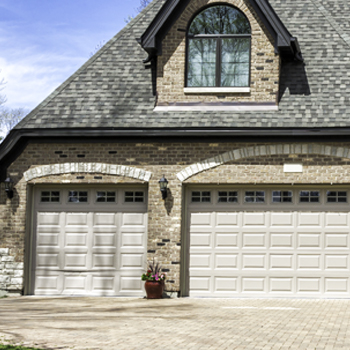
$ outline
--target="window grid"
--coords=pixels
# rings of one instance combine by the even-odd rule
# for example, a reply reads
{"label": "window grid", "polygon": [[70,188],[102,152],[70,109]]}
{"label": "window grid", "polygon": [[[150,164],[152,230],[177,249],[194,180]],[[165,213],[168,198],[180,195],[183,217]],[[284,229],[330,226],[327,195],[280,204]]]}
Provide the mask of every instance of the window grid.
{"label": "window grid", "polygon": [[292,203],[293,192],[291,191],[272,191],[272,202],[275,203]]}
{"label": "window grid", "polygon": [[55,203],[60,202],[60,191],[41,191],[41,202],[46,203]]}
{"label": "window grid", "polygon": [[327,191],[327,203],[347,203],[347,191]]}
{"label": "window grid", "polygon": [[86,191],[77,191],[71,190],[73,191],[69,191],[68,198],[68,202],[71,203],[87,203],[88,201],[88,192]]}
{"label": "window grid", "polygon": [[219,191],[218,194],[218,202],[221,203],[238,203],[238,192],[236,191]]}
{"label": "window grid", "polygon": [[115,203],[116,201],[116,192],[110,191],[97,191],[96,194],[96,202],[101,203]]}
{"label": "window grid", "polygon": [[245,191],[245,197],[244,199],[245,203],[265,203],[265,191]]}
{"label": "window grid", "polygon": [[127,191],[125,192],[124,201],[127,203],[143,203],[144,201],[144,192],[140,191]]}
{"label": "window grid", "polygon": [[211,201],[211,192],[209,191],[192,191],[192,202],[195,203],[210,203]]}
{"label": "window grid", "polygon": [[300,191],[300,203],[319,203],[320,201],[320,191]]}

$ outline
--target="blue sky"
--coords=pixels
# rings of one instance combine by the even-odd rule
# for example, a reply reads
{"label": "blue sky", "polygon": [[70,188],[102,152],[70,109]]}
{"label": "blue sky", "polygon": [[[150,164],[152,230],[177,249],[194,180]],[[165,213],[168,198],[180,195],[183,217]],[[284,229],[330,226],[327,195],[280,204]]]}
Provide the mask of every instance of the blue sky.
{"label": "blue sky", "polygon": [[125,20],[129,15],[136,16],[140,0],[0,0],[0,78],[6,79],[6,86],[1,93],[6,95],[7,99],[6,106],[10,108],[19,108],[32,109],[51,93],[58,86],[84,63],[100,42],[107,41],[125,26]]}

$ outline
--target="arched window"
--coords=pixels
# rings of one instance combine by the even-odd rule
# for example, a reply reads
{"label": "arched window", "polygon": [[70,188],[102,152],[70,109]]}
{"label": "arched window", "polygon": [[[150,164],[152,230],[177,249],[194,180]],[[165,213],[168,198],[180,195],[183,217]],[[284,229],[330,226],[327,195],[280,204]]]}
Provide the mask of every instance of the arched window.
{"label": "arched window", "polygon": [[248,87],[250,83],[250,51],[251,31],[249,22],[244,14],[239,10],[230,6],[220,5],[216,5],[205,9],[195,16],[190,25],[187,36],[188,40],[187,63],[187,87]]}

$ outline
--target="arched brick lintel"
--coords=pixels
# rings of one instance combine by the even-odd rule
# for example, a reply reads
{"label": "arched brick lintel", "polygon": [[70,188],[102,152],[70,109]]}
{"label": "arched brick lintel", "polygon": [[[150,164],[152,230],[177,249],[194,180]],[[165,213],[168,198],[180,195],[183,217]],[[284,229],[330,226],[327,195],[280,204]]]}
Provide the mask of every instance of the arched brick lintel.
{"label": "arched brick lintel", "polygon": [[143,181],[149,182],[152,176],[152,173],[138,168],[120,165],[113,164],[99,163],[65,163],[61,164],[56,164],[46,165],[35,167],[30,169],[24,173],[24,177],[27,182],[33,179],[53,175],[57,175],[73,173],[96,173],[110,175],[115,175],[128,177],[136,179]]}
{"label": "arched brick lintel", "polygon": [[253,157],[276,155],[309,154],[313,154],[337,157],[350,159],[350,149],[348,148],[316,144],[279,144],[275,145],[266,145],[247,147],[227,152],[215,157],[204,160],[204,161],[193,164],[187,167],[177,174],[177,178],[182,182],[199,173],[216,167],[232,161]]}

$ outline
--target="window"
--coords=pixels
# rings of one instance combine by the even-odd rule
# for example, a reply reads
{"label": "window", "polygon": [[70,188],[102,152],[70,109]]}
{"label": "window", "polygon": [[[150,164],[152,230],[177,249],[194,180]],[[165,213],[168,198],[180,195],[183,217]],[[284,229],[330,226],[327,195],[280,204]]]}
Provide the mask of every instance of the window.
{"label": "window", "polygon": [[275,203],[292,203],[292,191],[272,191],[272,202]]}
{"label": "window", "polygon": [[206,203],[210,203],[211,201],[211,192],[209,191],[193,191],[192,194],[192,202],[197,203],[201,203],[199,202]]}
{"label": "window", "polygon": [[60,192],[58,191],[42,191],[41,194],[41,202],[54,203],[58,203],[60,200]]}
{"label": "window", "polygon": [[300,202],[303,203],[319,203],[320,199],[320,192],[318,191],[300,191]]}
{"label": "window", "polygon": [[347,192],[345,191],[327,191],[327,202],[330,203],[347,203]]}
{"label": "window", "polygon": [[245,202],[248,203],[264,203],[265,201],[265,191],[246,191],[245,194]]}
{"label": "window", "polygon": [[125,202],[128,203],[143,203],[144,201],[144,192],[140,191],[126,191],[125,194]]}
{"label": "window", "polygon": [[238,201],[238,192],[236,191],[219,191],[218,194],[218,202],[221,203],[237,203]]}
{"label": "window", "polygon": [[109,203],[114,202],[112,203],[116,202],[116,192],[104,191],[97,191],[96,196],[96,202],[100,203],[107,202]]}
{"label": "window", "polygon": [[86,191],[69,191],[68,198],[68,202],[71,203],[87,203],[88,199],[88,192]]}
{"label": "window", "polygon": [[251,31],[249,22],[243,13],[239,10],[233,7],[220,5],[216,5],[208,8],[199,13],[193,20],[189,28],[188,33],[187,70],[187,87],[249,87],[250,83],[250,61]]}

